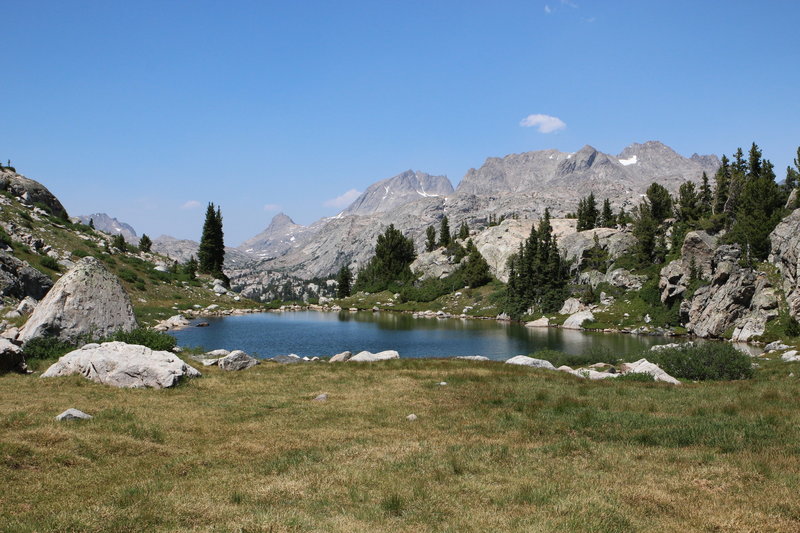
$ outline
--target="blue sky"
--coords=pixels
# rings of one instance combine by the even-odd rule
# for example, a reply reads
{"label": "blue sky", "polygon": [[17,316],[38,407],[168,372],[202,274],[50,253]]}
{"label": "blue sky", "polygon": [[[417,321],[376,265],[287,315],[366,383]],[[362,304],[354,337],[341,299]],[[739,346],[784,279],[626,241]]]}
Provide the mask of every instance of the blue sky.
{"label": "blue sky", "polygon": [[[575,151],[586,143],[615,154],[631,143],[659,139],[684,155],[729,153],[757,141],[782,178],[800,143],[800,31],[800,2],[790,1],[379,1],[348,2],[186,1],[0,1],[3,28],[0,49],[0,159],[11,159],[20,172],[47,185],[74,215],[104,211],[153,236],[163,234],[198,239],[207,201],[222,205],[227,243],[234,245],[262,230],[280,209],[302,224],[339,212],[333,199],[409,168],[448,176],[455,185],[469,168],[480,166],[486,157],[547,148]],[[546,116],[528,128],[520,124],[529,115]]]}

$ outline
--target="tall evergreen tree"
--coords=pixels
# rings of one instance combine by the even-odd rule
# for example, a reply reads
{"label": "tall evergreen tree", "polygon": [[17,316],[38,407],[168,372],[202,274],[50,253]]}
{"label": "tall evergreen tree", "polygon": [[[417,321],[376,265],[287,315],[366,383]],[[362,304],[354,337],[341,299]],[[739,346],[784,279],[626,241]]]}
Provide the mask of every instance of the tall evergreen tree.
{"label": "tall evergreen tree", "polygon": [[351,295],[351,291],[352,273],[346,265],[343,265],[340,269],[337,275],[337,298],[345,298]]}
{"label": "tall evergreen tree", "polygon": [[440,225],[440,229],[439,246],[446,247],[450,244],[451,237],[448,219],[447,216],[443,216]]}
{"label": "tall evergreen tree", "polygon": [[[800,147],[797,148],[797,156],[794,160],[795,169],[787,165],[786,173],[786,177],[782,187],[784,192],[784,196],[788,198],[792,191],[800,185]],[[796,206],[789,206],[793,208]]]}
{"label": "tall evergreen tree", "polygon": [[225,252],[224,247],[224,236],[222,226],[222,217],[220,207],[215,208],[213,202],[208,204],[198,251],[199,272],[221,277],[225,279],[223,272],[224,256]]}
{"label": "tall evergreen tree", "polygon": [[727,203],[729,193],[731,176],[731,170],[728,158],[723,154],[721,160],[721,164],[715,175],[715,187],[713,209],[713,214],[720,214],[724,213],[726,203]]}
{"label": "tall evergreen tree", "polygon": [[606,198],[603,203],[603,206],[600,217],[600,227],[612,228],[616,226],[617,222],[616,218],[614,215],[608,198]]}
{"label": "tall evergreen tree", "polygon": [[678,198],[675,212],[676,218],[679,222],[686,223],[692,223],[697,221],[700,217],[700,199],[697,194],[695,185],[692,181],[687,181],[682,184],[679,189]]}
{"label": "tall evergreen tree", "polygon": [[647,201],[643,201],[634,214],[634,225],[633,234],[637,241],[637,245],[636,252],[637,258],[642,265],[650,265],[655,261],[659,224],[653,215],[651,208]]}
{"label": "tall evergreen tree", "polygon": [[433,251],[436,247],[436,231],[433,226],[429,226],[426,231],[426,251],[429,252]]}
{"label": "tall evergreen tree", "polygon": [[593,193],[590,193],[587,197],[580,200],[579,203],[577,215],[578,219],[577,224],[577,231],[583,231],[595,228],[598,222],[598,211],[595,197]]}
{"label": "tall evergreen tree", "polygon": [[706,217],[712,213],[713,193],[709,183],[709,179],[705,171],[703,173],[699,196],[699,208],[701,216]]}
{"label": "tall evergreen tree", "polygon": [[459,229],[458,236],[458,238],[463,240],[469,238],[469,228],[465,220],[461,225]]}

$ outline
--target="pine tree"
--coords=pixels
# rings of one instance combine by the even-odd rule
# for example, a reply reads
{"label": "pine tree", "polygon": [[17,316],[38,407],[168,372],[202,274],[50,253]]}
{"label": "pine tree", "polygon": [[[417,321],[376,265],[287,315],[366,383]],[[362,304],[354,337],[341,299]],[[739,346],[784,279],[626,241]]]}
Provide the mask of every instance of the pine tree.
{"label": "pine tree", "polygon": [[616,226],[617,222],[616,217],[615,217],[611,208],[610,202],[608,198],[606,198],[603,203],[602,211],[600,217],[600,227],[612,228]]}
{"label": "pine tree", "polygon": [[351,291],[352,273],[348,267],[345,265],[340,268],[340,269],[337,275],[337,298],[345,298],[351,295]]}
{"label": "pine tree", "polygon": [[429,252],[433,251],[436,247],[436,231],[433,226],[429,226],[426,231],[426,251]]}
{"label": "pine tree", "polygon": [[595,197],[593,193],[590,193],[590,195],[584,198],[579,201],[577,216],[578,220],[577,225],[577,231],[583,231],[595,228],[598,222],[598,212]]}
{"label": "pine tree", "polygon": [[491,280],[490,267],[471,239],[469,239],[466,246],[467,254],[467,260],[461,268],[460,274],[464,285],[473,288],[483,286]]}
{"label": "pine tree", "polygon": [[394,282],[406,283],[412,279],[413,275],[409,267],[416,257],[413,241],[403,235],[401,231],[390,224],[386,231],[378,237],[374,255],[367,264],[358,274],[355,285],[354,290],[364,290],[368,292],[378,292],[387,288]]}
{"label": "pine tree", "polygon": [[679,189],[678,198],[675,212],[676,218],[679,222],[688,223],[696,222],[700,217],[700,199],[696,191],[695,185],[692,181],[687,181],[682,184]]}
{"label": "pine tree", "polygon": [[728,159],[724,154],[721,159],[721,164],[715,176],[715,188],[713,208],[713,214],[723,214],[728,199],[731,176],[731,171]]}
{"label": "pine tree", "polygon": [[584,270],[596,270],[604,273],[607,269],[609,256],[608,251],[601,246],[596,232],[593,238],[593,246],[584,252],[583,261],[580,263]]}
{"label": "pine tree", "polygon": [[443,216],[440,225],[440,229],[439,233],[440,235],[439,242],[439,246],[446,247],[450,244],[451,235],[450,234],[449,224],[447,216]]}
{"label": "pine tree", "polygon": [[623,227],[632,222],[631,218],[625,210],[624,207],[620,207],[620,209],[616,217],[617,223],[618,224]]}
{"label": "pine tree", "polygon": [[461,225],[459,229],[458,236],[458,238],[464,240],[469,238],[469,228],[465,220]]}
{"label": "pine tree", "polygon": [[[794,160],[795,169],[787,165],[786,173],[786,177],[782,187],[784,192],[784,196],[788,198],[792,191],[800,185],[800,147],[797,148],[797,156]],[[797,206],[789,206],[793,208]]]}
{"label": "pine tree", "polygon": [[700,189],[699,202],[700,215],[704,218],[712,214],[713,193],[709,181],[707,174],[703,171],[702,177],[702,181]]}
{"label": "pine tree", "polygon": [[656,243],[659,224],[652,214],[650,205],[644,200],[635,212],[633,234],[637,241],[636,254],[640,264],[645,265],[649,265],[653,263],[655,259]]}
{"label": "pine tree", "polygon": [[152,245],[152,240],[145,234],[143,234],[140,239],[139,244],[139,249],[143,252],[150,253]]}
{"label": "pine tree", "polygon": [[196,278],[196,274],[198,269],[198,263],[193,254],[183,265],[183,272],[188,276],[190,280],[194,280]]}
{"label": "pine tree", "polygon": [[117,234],[112,237],[111,247],[118,249],[121,252],[127,252],[127,244],[123,235]]}
{"label": "pine tree", "polygon": [[88,226],[92,229],[95,229],[95,227],[94,223],[93,218],[90,218]]}
{"label": "pine tree", "polygon": [[224,236],[222,226],[222,217],[220,207],[215,208],[213,203],[209,203],[207,209],[198,251],[199,272],[216,276],[225,280],[224,275],[222,270],[224,261]]}
{"label": "pine tree", "polygon": [[665,187],[657,183],[652,183],[648,188],[646,192],[647,199],[649,203],[649,208],[650,214],[653,218],[659,224],[672,215],[672,199],[669,193]]}

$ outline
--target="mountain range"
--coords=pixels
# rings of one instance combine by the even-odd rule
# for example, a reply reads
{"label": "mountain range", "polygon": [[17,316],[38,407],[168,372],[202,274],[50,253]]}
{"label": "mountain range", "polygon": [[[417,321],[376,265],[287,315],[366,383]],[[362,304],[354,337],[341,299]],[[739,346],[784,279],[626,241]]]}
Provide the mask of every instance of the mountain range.
{"label": "mountain range", "polygon": [[[269,284],[276,274],[289,275],[305,279],[329,276],[345,264],[356,270],[372,256],[377,236],[390,224],[412,237],[418,250],[423,246],[427,226],[434,225],[437,229],[442,217],[447,215],[452,229],[466,221],[472,228],[486,226],[490,217],[513,216],[523,219],[539,219],[548,207],[555,218],[575,211],[579,199],[593,192],[599,203],[607,197],[616,210],[623,206],[627,211],[638,204],[649,184],[658,182],[674,193],[685,180],[699,181],[703,173],[713,176],[720,164],[716,155],[696,155],[686,158],[657,140],[641,144],[632,144],[616,155],[606,154],[588,145],[575,152],[544,150],[487,158],[481,168],[469,169],[455,190],[447,177],[409,170],[374,183],[338,215],[320,219],[307,226],[297,224],[285,213],[277,214],[265,229],[227,254],[226,269],[234,286],[257,289]],[[154,249],[181,260],[196,252],[197,243],[163,236],[154,240]]]}

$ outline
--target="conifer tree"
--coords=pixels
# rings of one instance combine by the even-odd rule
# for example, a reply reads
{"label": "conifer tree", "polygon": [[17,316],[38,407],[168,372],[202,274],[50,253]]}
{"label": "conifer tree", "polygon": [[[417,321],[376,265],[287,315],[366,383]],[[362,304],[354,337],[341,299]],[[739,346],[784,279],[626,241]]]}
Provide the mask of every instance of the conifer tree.
{"label": "conifer tree", "polygon": [[140,239],[139,244],[140,251],[150,253],[152,245],[152,240],[145,234],[143,234]]}
{"label": "conifer tree", "polygon": [[694,182],[688,181],[682,184],[679,189],[678,198],[675,212],[676,218],[679,222],[688,223],[696,222],[700,217],[700,199],[697,194]]}
{"label": "conifer tree", "polygon": [[713,193],[709,183],[709,179],[705,171],[703,173],[699,196],[699,209],[701,217],[707,217],[712,213]]}
{"label": "conifer tree", "polygon": [[346,265],[343,265],[340,269],[337,275],[337,298],[345,298],[351,295],[351,291],[352,273]]}
{"label": "conifer tree", "polygon": [[[787,165],[786,176],[783,186],[784,195],[787,199],[792,191],[800,185],[800,147],[797,148],[797,156],[794,160],[795,169]],[[793,208],[796,206],[789,206]]]}
{"label": "conifer tree", "polygon": [[669,193],[665,187],[657,183],[652,183],[647,189],[646,194],[649,205],[650,214],[653,218],[659,224],[672,215],[672,199]]}
{"label": "conifer tree", "polygon": [[469,228],[465,220],[461,225],[459,229],[458,236],[458,238],[463,240],[469,238]]}
{"label": "conifer tree", "polygon": [[429,252],[433,251],[436,247],[436,231],[433,226],[429,226],[426,231],[426,251]]}
{"label": "conifer tree", "polygon": [[362,290],[369,292],[378,292],[387,288],[393,283],[406,283],[414,277],[409,267],[416,257],[413,241],[403,235],[401,231],[390,224],[386,231],[378,237],[374,255],[363,269],[359,272],[353,289],[357,291]]}
{"label": "conifer tree", "polygon": [[188,276],[190,280],[194,280],[196,278],[196,274],[198,269],[198,263],[193,254],[185,263],[183,266],[183,272]]}
{"label": "conifer tree", "polygon": [[577,225],[577,231],[583,231],[595,228],[598,222],[598,213],[595,196],[592,192],[590,195],[580,200],[579,203],[577,215],[578,220]]}
{"label": "conifer tree", "polygon": [[600,227],[612,228],[616,226],[617,222],[616,217],[615,217],[611,208],[610,202],[608,198],[606,198],[603,203],[602,211],[600,217]]}
{"label": "conifer tree", "polygon": [[222,226],[222,217],[220,207],[215,208],[214,203],[209,203],[207,209],[198,251],[198,268],[199,272],[213,275],[225,279],[223,272],[224,254],[224,236]]}
{"label": "conifer tree", "polygon": [[93,218],[90,218],[88,226],[92,229],[95,229],[95,227],[94,223]]}
{"label": "conifer tree", "polygon": [[449,224],[447,216],[443,216],[440,225],[440,229],[439,246],[446,247],[450,244],[451,237],[450,233]]}
{"label": "conifer tree", "polygon": [[469,239],[466,246],[467,254],[467,260],[461,268],[461,274],[464,285],[473,288],[483,286],[491,280],[491,276],[490,269],[488,264],[471,239]]}
{"label": "conifer tree", "polygon": [[727,203],[729,193],[731,176],[731,171],[728,158],[723,154],[721,160],[721,164],[715,176],[715,188],[713,208],[713,214],[720,214],[724,213],[726,203]]}

